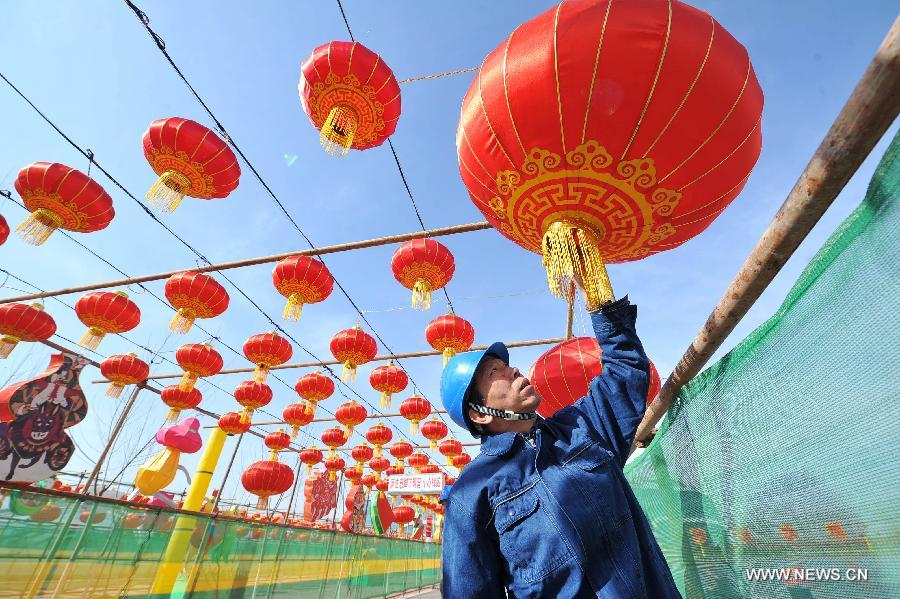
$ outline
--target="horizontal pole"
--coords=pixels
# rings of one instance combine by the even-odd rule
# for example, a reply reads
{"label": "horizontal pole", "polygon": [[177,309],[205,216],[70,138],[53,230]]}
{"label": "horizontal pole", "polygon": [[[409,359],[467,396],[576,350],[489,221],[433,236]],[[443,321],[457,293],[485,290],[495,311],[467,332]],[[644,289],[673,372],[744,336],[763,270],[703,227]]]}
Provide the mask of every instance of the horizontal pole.
{"label": "horizontal pole", "polygon": [[[276,421],[271,421],[255,422],[251,423],[251,426],[255,426],[290,425],[283,420]],[[373,414],[367,415],[365,419],[373,419],[393,417],[398,417],[403,415],[399,413]],[[312,423],[325,422],[335,422],[338,420],[334,417],[328,418],[318,418],[311,421]],[[447,410],[432,410],[430,414],[446,414]],[[213,427],[204,427],[208,429]]]}
{"label": "horizontal pole", "polygon": [[311,249],[278,254],[205,266],[194,266],[172,271],[97,283],[0,299],[0,305],[15,302],[21,302],[82,292],[161,280],[186,271],[201,273],[226,270],[275,262],[293,256],[316,256],[399,243],[414,239],[438,237],[487,229],[492,227],[487,221],[483,221],[430,230],[414,232]]}

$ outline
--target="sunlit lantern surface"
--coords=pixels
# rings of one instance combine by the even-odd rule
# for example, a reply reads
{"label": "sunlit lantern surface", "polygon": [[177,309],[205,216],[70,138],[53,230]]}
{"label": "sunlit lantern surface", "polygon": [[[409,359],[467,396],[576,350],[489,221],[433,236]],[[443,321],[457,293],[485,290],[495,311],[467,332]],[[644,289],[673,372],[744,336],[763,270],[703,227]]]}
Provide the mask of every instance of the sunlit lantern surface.
{"label": "sunlit lantern surface", "polygon": [[425,331],[426,341],[436,350],[442,352],[444,366],[447,361],[458,353],[466,351],[471,347],[474,341],[474,328],[468,321],[454,314],[446,314],[431,321]]}
{"label": "sunlit lantern surface", "polygon": [[283,319],[291,321],[299,321],[304,305],[324,301],[331,293],[333,288],[334,280],[328,269],[321,261],[305,256],[294,256],[283,259],[276,263],[272,275],[273,283],[277,291],[288,300],[283,312]]}
{"label": "sunlit lantern surface", "polygon": [[7,358],[19,342],[37,342],[49,339],[56,331],[56,324],[53,318],[45,312],[42,304],[38,303],[27,304],[21,303],[0,304],[0,358]]}
{"label": "sunlit lantern surface", "polygon": [[127,294],[121,291],[109,292],[98,291],[88,293],[80,297],[75,304],[74,308],[77,316],[88,328],[80,340],[79,345],[88,349],[97,349],[100,343],[106,334],[114,334],[127,332],[135,328],[140,323],[140,311],[136,304],[129,299]]}
{"label": "sunlit lantern surface", "polygon": [[126,386],[143,382],[149,377],[149,365],[133,353],[110,356],[100,364],[100,370],[102,375],[111,382],[105,394],[107,397],[118,398]]}
{"label": "sunlit lantern surface", "polygon": [[183,334],[188,332],[196,319],[208,319],[221,315],[229,307],[229,296],[223,286],[210,276],[201,273],[189,272],[174,274],[167,280],[164,290],[167,299],[172,306],[177,311],[170,324],[169,329],[176,333]]}
{"label": "sunlit lantern surface", "polygon": [[354,328],[341,331],[332,338],[330,345],[332,355],[343,364],[341,377],[342,381],[354,381],[357,367],[370,361],[377,355],[377,345],[375,339],[358,326]]}
{"label": "sunlit lantern surface", "polygon": [[424,310],[430,309],[432,292],[439,290],[448,284],[455,271],[455,259],[447,247],[430,238],[410,240],[400,245],[392,257],[391,266],[395,279],[412,292],[412,308]]}
{"label": "sunlit lantern surface", "polygon": [[319,372],[315,372],[301,376],[295,384],[295,390],[300,397],[309,403],[314,411],[318,402],[328,399],[335,392],[335,386],[333,381],[327,376]]}
{"label": "sunlit lantern surface", "polygon": [[274,332],[256,334],[247,339],[242,347],[245,357],[256,365],[253,378],[256,382],[265,382],[271,367],[278,366],[287,362],[292,357],[292,347],[286,339]]}
{"label": "sunlit lantern surface", "polygon": [[387,364],[377,367],[370,373],[370,383],[373,388],[381,393],[380,407],[385,408],[390,407],[391,399],[393,394],[403,392],[406,388],[409,381],[408,377],[404,370],[395,365],[392,361]]}
{"label": "sunlit lantern surface", "polygon": [[199,377],[209,377],[219,373],[223,366],[223,360],[220,354],[209,344],[184,344],[176,352],[176,361],[185,372],[179,385],[182,390],[187,391],[193,389]]}

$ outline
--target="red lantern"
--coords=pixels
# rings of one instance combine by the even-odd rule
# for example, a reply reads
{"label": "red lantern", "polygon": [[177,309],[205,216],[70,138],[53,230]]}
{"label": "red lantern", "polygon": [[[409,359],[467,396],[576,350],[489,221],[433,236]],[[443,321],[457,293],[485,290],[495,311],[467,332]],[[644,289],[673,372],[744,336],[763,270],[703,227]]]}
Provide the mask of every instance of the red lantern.
{"label": "red lantern", "polygon": [[256,364],[253,380],[260,382],[265,382],[270,368],[286,363],[292,357],[292,348],[289,342],[275,332],[252,335],[243,345],[243,352],[247,359]]}
{"label": "red lantern", "polygon": [[[602,373],[601,350],[595,337],[576,337],[558,344],[540,356],[530,370],[528,378],[542,399],[538,412],[545,417],[549,417],[588,394],[590,382]],[[655,376],[656,383],[652,382],[655,367],[651,365],[651,388],[648,394],[648,402],[654,398],[659,390],[659,374]]]}
{"label": "red lantern", "polygon": [[371,472],[365,474],[361,477],[360,481],[366,488],[371,489],[377,482],[375,474]]}
{"label": "red lantern", "polygon": [[388,490],[388,482],[387,478],[376,478],[375,488],[383,493]]}
{"label": "red lantern", "polygon": [[220,354],[209,344],[185,344],[176,351],[176,360],[185,372],[179,386],[182,390],[187,391],[193,389],[199,377],[208,377],[217,374],[223,368],[223,360]]}
{"label": "red lantern", "polygon": [[409,456],[407,460],[408,465],[413,468],[418,472],[421,472],[421,468],[428,464],[430,460],[426,454],[420,452],[416,452]]}
{"label": "red lantern", "polygon": [[259,497],[257,509],[266,509],[269,497],[283,493],[290,489],[294,479],[293,471],[289,466],[276,460],[270,459],[253,463],[243,473],[241,479],[242,484],[246,491]]}
{"label": "red lantern", "polygon": [[170,330],[181,335],[188,332],[196,318],[204,319],[213,318],[225,312],[229,305],[229,296],[223,286],[210,276],[201,273],[191,272],[186,272],[173,275],[167,280],[164,290],[167,300],[177,311],[169,326]]}
{"label": "red lantern", "polygon": [[446,485],[450,485],[452,486],[456,481],[456,477],[448,476],[446,477],[445,478],[445,483]]}
{"label": "red lantern", "polygon": [[162,400],[170,409],[166,422],[176,422],[182,410],[192,409],[199,405],[202,400],[202,396],[199,390],[195,388],[188,391],[183,390],[177,385],[173,385],[165,387],[161,390],[160,395]]}
{"label": "red lantern", "polygon": [[74,307],[79,320],[89,328],[79,341],[79,345],[88,349],[97,349],[104,336],[109,333],[115,334],[129,331],[135,328],[140,322],[140,310],[128,297],[126,293],[119,291],[114,292],[90,292],[79,298]]}
{"label": "red lantern", "polygon": [[436,464],[429,463],[423,466],[420,470],[420,474],[435,474],[441,472],[441,468]]}
{"label": "red lantern", "polygon": [[321,462],[323,458],[322,452],[314,446],[312,447],[301,450],[300,454],[300,459],[302,463],[306,464],[307,468],[307,474],[311,473],[313,466]]}
{"label": "red lantern", "polygon": [[395,279],[408,289],[412,290],[412,305],[414,309],[426,310],[430,308],[431,294],[445,286],[451,279],[454,273],[455,265],[453,256],[445,246],[430,238],[411,240],[403,243],[393,255],[391,265]]}
{"label": "red lantern", "polygon": [[244,421],[240,413],[234,412],[230,412],[221,416],[218,421],[219,428],[228,435],[242,434],[248,431],[251,425],[249,421]]}
{"label": "red lantern", "polygon": [[369,466],[376,474],[376,478],[381,479],[381,473],[388,469],[391,465],[389,460],[382,456],[372,457],[369,461]]}
{"label": "red lantern", "polygon": [[462,453],[463,451],[463,446],[459,441],[451,438],[452,439],[447,439],[441,442],[438,447],[439,451],[448,461],[448,465],[452,465],[452,461],[453,457]]}
{"label": "red lantern", "polygon": [[393,508],[394,521],[399,525],[401,532],[402,532],[406,524],[410,523],[415,517],[415,512],[412,507],[406,505],[402,505]]}
{"label": "red lantern", "polygon": [[414,450],[413,446],[408,442],[400,440],[396,442],[389,448],[389,452],[397,461],[400,466],[403,466],[404,460],[412,454]]}
{"label": "red lantern", "polygon": [[395,464],[387,468],[384,472],[385,476],[389,477],[392,476],[400,475],[404,473],[404,466]]}
{"label": "red lantern", "polygon": [[19,303],[0,304],[0,358],[4,359],[8,357],[17,344],[22,341],[29,342],[35,342],[47,340],[56,332],[56,324],[53,318],[45,312],[43,306],[39,303],[34,303],[30,305]]}
{"label": "red lantern", "polygon": [[474,341],[474,329],[468,321],[453,314],[447,314],[431,321],[425,331],[426,341],[436,350],[442,352],[444,366],[456,353],[467,351],[472,345]]}
{"label": "red lantern", "polygon": [[8,238],[10,231],[9,225],[4,217],[0,214],[0,245],[4,244]]}
{"label": "red lantern", "polygon": [[199,199],[225,198],[238,186],[241,170],[235,155],[223,140],[208,128],[194,121],[177,117],[154,120],[143,136],[143,147],[145,158],[159,177],[146,195],[148,202],[159,209],[168,212],[174,211],[185,195]]}
{"label": "red lantern", "polygon": [[342,470],[346,467],[346,463],[344,459],[336,455],[332,455],[325,460],[324,465],[329,474],[329,480],[335,480],[336,476],[336,473]]}
{"label": "red lantern", "polygon": [[320,134],[320,144],[331,155],[345,155],[350,148],[362,150],[380,145],[394,132],[401,108],[400,88],[391,70],[378,55],[357,42],[333,41],[316,48],[302,66],[299,87],[300,100],[304,111]]}
{"label": "red lantern", "polygon": [[270,459],[277,459],[277,453],[286,449],[290,446],[291,439],[289,435],[280,430],[267,434],[264,439],[264,443],[271,451]]}
{"label": "red lantern", "polygon": [[317,303],[326,299],[332,292],[334,280],[328,269],[321,261],[305,256],[294,256],[283,259],[276,263],[272,276],[274,285],[280,294],[289,299],[283,313],[283,320],[299,321],[304,304]]}
{"label": "red lantern", "polygon": [[58,163],[36,162],[20,170],[15,185],[25,207],[32,214],[15,229],[25,242],[34,245],[41,245],[58,228],[80,233],[94,232],[106,228],[115,216],[112,199],[98,183],[80,171]]}
{"label": "red lantern", "polygon": [[332,338],[330,345],[331,352],[335,358],[343,364],[341,381],[355,380],[357,367],[370,361],[377,355],[377,345],[375,339],[370,335],[361,330],[358,324],[356,328],[341,331]]}
{"label": "red lantern", "polygon": [[358,484],[361,479],[363,475],[362,470],[352,466],[353,467],[348,467],[343,470],[343,474],[344,478],[354,484]]}
{"label": "red lantern", "polygon": [[422,397],[415,395],[403,401],[400,407],[400,414],[406,419],[410,421],[410,432],[418,435],[419,429],[418,423],[429,416],[431,412],[431,405],[429,401]]}
{"label": "red lantern", "polygon": [[374,451],[374,455],[378,456],[382,455],[382,447],[391,441],[393,434],[390,428],[380,423],[378,423],[370,428],[365,435],[366,439],[375,447]]}
{"label": "red lantern", "polygon": [[659,374],[655,366],[652,361],[649,362],[650,370],[650,381],[648,389],[647,402],[648,407],[653,402],[661,390],[662,386],[662,382]]}
{"label": "red lantern", "polygon": [[300,428],[311,423],[314,417],[314,413],[312,408],[305,404],[297,402],[290,404],[284,408],[282,415],[286,423],[291,426],[292,431],[291,436],[292,441],[297,437]]}
{"label": "red lantern", "polygon": [[463,452],[452,458],[453,465],[458,468],[460,472],[467,465],[471,462],[472,458],[468,453]]}
{"label": "red lantern", "polygon": [[429,440],[431,449],[437,448],[438,441],[446,437],[449,431],[447,426],[441,421],[437,419],[432,419],[424,423],[421,428],[422,435]]}
{"label": "red lantern", "polygon": [[133,352],[129,354],[115,355],[109,357],[100,364],[100,370],[102,375],[111,382],[105,394],[107,397],[119,398],[126,385],[138,384],[145,381],[149,375],[149,367],[147,363],[137,357]]}
{"label": "red lantern", "polygon": [[761,145],[760,125],[763,97],[745,49],[707,14],[685,4],[651,0],[617,3],[597,0],[562,4],[521,25],[485,59],[463,102],[457,138],[460,173],[474,203],[499,232],[523,247],[543,255],[551,290],[560,297],[569,296],[574,275],[582,273],[591,305],[599,305],[613,298],[603,264],[634,260],[678,246],[704,230],[740,192],[758,156]]}
{"label": "red lantern", "polygon": [[335,386],[332,380],[319,372],[315,372],[302,376],[295,385],[295,390],[300,397],[310,403],[314,411],[317,403],[329,398],[335,392]]}
{"label": "red lantern", "polygon": [[353,448],[351,455],[353,459],[357,462],[359,471],[362,472],[363,465],[373,457],[374,453],[370,446],[362,444]]}
{"label": "red lantern", "polygon": [[260,382],[247,380],[240,383],[235,389],[234,396],[238,404],[243,407],[241,415],[246,422],[250,423],[254,411],[269,404],[273,397],[273,393],[271,389],[267,384]]}
{"label": "red lantern", "polygon": [[346,443],[347,439],[345,431],[340,428],[335,426],[325,430],[321,436],[323,443],[330,448],[328,454],[329,457],[335,455],[336,449],[340,447]]}
{"label": "red lantern", "polygon": [[402,392],[408,386],[408,375],[400,368],[396,366],[391,361],[387,365],[380,366],[375,368],[370,375],[370,385],[377,391],[381,392],[381,399],[380,406],[383,408],[389,408],[392,394]]}
{"label": "red lantern", "polygon": [[366,409],[355,401],[351,401],[343,404],[335,411],[335,420],[345,426],[348,440],[352,434],[355,427],[365,421],[368,415]]}

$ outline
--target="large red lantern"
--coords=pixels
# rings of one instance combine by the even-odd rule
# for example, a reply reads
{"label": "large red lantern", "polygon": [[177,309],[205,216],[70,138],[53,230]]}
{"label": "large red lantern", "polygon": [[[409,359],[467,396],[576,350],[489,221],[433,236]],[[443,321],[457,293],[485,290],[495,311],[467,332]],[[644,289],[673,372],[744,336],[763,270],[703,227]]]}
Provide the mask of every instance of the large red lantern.
{"label": "large red lantern", "polygon": [[160,395],[162,400],[170,409],[166,421],[171,422],[177,421],[181,411],[197,407],[202,402],[202,395],[198,389],[194,388],[186,391],[181,389],[179,385],[172,385],[166,387],[161,390]]}
{"label": "large red lantern", "polygon": [[260,382],[249,380],[240,383],[235,389],[234,396],[237,403],[243,407],[241,415],[246,422],[250,422],[254,411],[269,404],[273,397],[273,393],[271,389],[267,384]]}
{"label": "large red lantern", "polygon": [[320,143],[331,155],[345,155],[350,148],[362,150],[380,145],[394,132],[401,109],[400,88],[391,70],[378,55],[357,42],[333,41],[316,48],[302,65],[299,90],[302,107],[314,126],[320,131]]}
{"label": "large red lantern", "polygon": [[452,254],[444,245],[432,239],[424,238],[406,241],[397,249],[392,258],[391,265],[395,279],[412,292],[412,305],[414,309],[426,310],[430,308],[432,293],[444,287],[451,279],[455,270],[455,262]]}
{"label": "large red lantern", "polygon": [[145,158],[159,177],[146,195],[148,202],[163,211],[172,212],[177,208],[184,196],[205,199],[225,198],[238,186],[241,170],[235,155],[225,142],[210,129],[192,120],[176,117],[154,120],[143,136],[143,147]]}
{"label": "large red lantern", "polygon": [[430,441],[430,448],[434,449],[437,448],[437,442],[447,436],[449,430],[446,424],[436,418],[423,423],[421,427],[421,432],[424,437]]}
{"label": "large red lantern", "polygon": [[328,269],[321,261],[305,256],[294,256],[280,260],[274,267],[272,276],[274,287],[288,300],[282,317],[286,320],[299,321],[304,304],[317,303],[326,299],[332,292],[334,280]]}
{"label": "large red lantern", "polygon": [[399,464],[395,464],[390,466],[384,471],[384,475],[388,477],[393,476],[400,475],[404,473],[404,469],[403,465]]}
{"label": "large red lantern", "polygon": [[18,303],[0,304],[0,358],[7,358],[19,342],[35,342],[47,340],[56,332],[56,324],[54,320],[44,309],[40,303],[26,304]]}
{"label": "large red lantern", "polygon": [[460,173],[474,203],[496,229],[522,247],[543,255],[551,291],[570,298],[572,279],[582,275],[591,305],[599,306],[613,298],[604,264],[636,260],[680,245],[706,228],[742,190],[761,149],[760,125],[763,96],[745,49],[708,14],[677,1],[645,0],[622,2],[594,0],[563,3],[520,26],[486,58],[463,101],[457,139]]}
{"label": "large red lantern", "polygon": [[364,332],[358,324],[356,328],[339,331],[332,339],[330,345],[331,352],[335,358],[343,364],[341,377],[342,381],[355,380],[357,366],[370,362],[377,354],[377,345],[375,340],[372,336]]}
{"label": "large red lantern", "polygon": [[119,398],[126,385],[138,384],[145,381],[149,375],[149,365],[133,353],[114,355],[104,360],[100,365],[101,374],[111,382],[105,394],[107,397]]}
{"label": "large red lantern", "polygon": [[193,389],[198,378],[212,376],[219,373],[223,366],[223,360],[220,354],[209,344],[185,344],[176,351],[176,361],[185,372],[179,385],[182,390],[187,391]]}
{"label": "large red lantern", "polygon": [[219,428],[228,435],[242,434],[248,431],[251,425],[249,421],[244,420],[240,414],[236,412],[228,412],[220,417],[218,421]]}
{"label": "large red lantern", "polygon": [[407,505],[401,505],[393,508],[393,512],[394,520],[398,525],[402,534],[406,524],[410,523],[415,517],[415,512],[413,508]]}
{"label": "large red lantern", "polygon": [[438,447],[439,452],[448,460],[447,464],[452,466],[452,459],[463,452],[463,445],[457,440],[452,438],[441,441]]}
{"label": "large red lantern", "polygon": [[294,476],[293,471],[289,466],[274,459],[252,463],[242,474],[241,481],[244,488],[250,493],[259,497],[257,509],[266,509],[268,504],[268,498],[274,495],[278,495],[289,490],[293,482]]}
{"label": "large red lantern", "polygon": [[310,403],[314,411],[318,402],[326,400],[334,393],[335,389],[334,383],[329,377],[324,375],[319,372],[313,372],[305,375],[299,378],[295,385],[295,390],[300,397]]}
{"label": "large red lantern", "polygon": [[300,459],[307,467],[307,474],[311,473],[313,466],[321,462],[323,458],[322,452],[314,446],[301,450],[300,454]]}
{"label": "large red lantern", "polygon": [[291,426],[291,440],[297,437],[300,428],[311,423],[314,417],[314,410],[308,405],[298,402],[290,404],[284,408],[282,413],[284,421]]}
{"label": "large red lantern", "polygon": [[398,367],[392,361],[387,364],[375,368],[370,375],[370,385],[377,391],[381,392],[381,397],[380,408],[389,408],[392,394],[402,392],[407,387],[409,379],[404,370]]}
{"label": "large red lantern", "polygon": [[167,300],[177,311],[169,325],[169,329],[178,334],[183,334],[189,331],[195,319],[204,319],[213,318],[222,314],[229,306],[229,295],[222,285],[210,276],[201,273],[191,272],[185,272],[173,275],[167,279],[164,290]]}
{"label": "large red lantern", "polygon": [[286,339],[274,332],[255,334],[246,340],[243,346],[243,352],[247,359],[256,364],[253,380],[264,383],[271,367],[278,366],[288,361],[292,355],[292,347]]}
{"label": "large red lantern", "polygon": [[327,429],[321,434],[321,439],[324,444],[329,447],[328,457],[335,455],[337,449],[347,442],[348,438],[344,430],[336,426]]}
{"label": "large red lantern", "polygon": [[[602,373],[601,350],[595,337],[575,337],[553,347],[538,358],[530,370],[528,378],[542,399],[537,413],[549,418],[559,410],[572,404],[588,394],[591,381]],[[651,383],[648,395],[648,403],[656,396],[660,387],[658,374],[651,362]]]}
{"label": "large red lantern", "polygon": [[417,434],[419,431],[419,422],[429,416],[431,412],[431,403],[426,399],[417,395],[415,395],[401,402],[400,411],[401,416],[410,421],[410,430],[411,434]]}
{"label": "large red lantern", "polygon": [[447,314],[431,321],[425,331],[426,341],[436,350],[442,352],[444,366],[456,353],[467,351],[472,345],[474,341],[474,328],[468,321],[453,314]]}
{"label": "large red lantern", "polygon": [[90,292],[80,297],[75,304],[74,308],[79,319],[82,323],[89,327],[80,340],[79,345],[88,349],[97,349],[104,336],[110,333],[114,334],[127,332],[135,328],[140,323],[140,311],[136,304],[129,299],[126,293],[120,291],[112,292],[100,292]]}
{"label": "large red lantern", "polygon": [[353,400],[349,402],[345,403],[338,407],[335,413],[335,420],[345,426],[348,440],[352,434],[355,427],[365,421],[368,415],[365,407]]}
{"label": "large red lantern", "polygon": [[366,440],[374,446],[374,455],[378,456],[382,455],[382,447],[391,441],[393,434],[390,428],[381,423],[377,423],[377,424],[369,428],[365,434]]}
{"label": "large red lantern", "polygon": [[15,229],[25,242],[34,245],[41,245],[58,228],[80,233],[96,232],[107,227],[115,215],[112,199],[98,183],[80,171],[58,163],[36,162],[20,170],[15,185],[25,207],[32,214]]}
{"label": "large red lantern", "polygon": [[404,466],[404,460],[413,454],[414,449],[412,445],[405,441],[401,440],[396,442],[389,448],[389,452],[397,461],[400,466]]}
{"label": "large red lantern", "polygon": [[344,459],[336,455],[332,455],[325,460],[324,465],[329,474],[329,480],[335,480],[337,472],[342,471],[346,467],[346,463]]}

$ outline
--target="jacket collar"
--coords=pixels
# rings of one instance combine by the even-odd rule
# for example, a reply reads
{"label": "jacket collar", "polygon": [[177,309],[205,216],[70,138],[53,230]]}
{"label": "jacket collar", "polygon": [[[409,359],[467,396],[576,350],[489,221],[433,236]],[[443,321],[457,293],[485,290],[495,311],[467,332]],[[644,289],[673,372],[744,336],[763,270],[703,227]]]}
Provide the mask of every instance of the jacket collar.
{"label": "jacket collar", "polygon": [[494,456],[500,456],[509,452],[512,449],[518,433],[510,432],[495,434],[490,434],[483,437],[480,448],[482,453]]}

